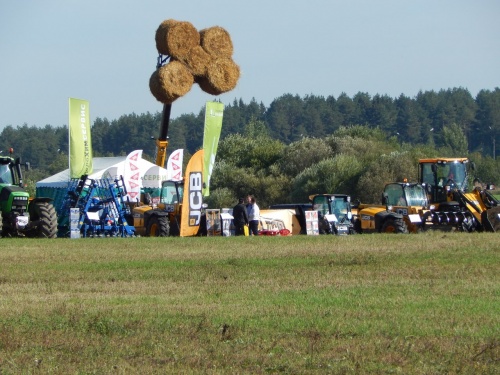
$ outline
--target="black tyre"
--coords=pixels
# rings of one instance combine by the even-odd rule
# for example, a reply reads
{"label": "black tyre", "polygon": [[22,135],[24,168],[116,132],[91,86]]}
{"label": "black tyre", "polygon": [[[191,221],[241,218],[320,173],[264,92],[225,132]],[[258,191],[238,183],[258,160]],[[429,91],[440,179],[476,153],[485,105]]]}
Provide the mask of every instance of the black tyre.
{"label": "black tyre", "polygon": [[165,237],[169,236],[170,232],[170,227],[168,217],[164,216],[152,216],[149,221],[146,234],[149,237]]}
{"label": "black tyre", "polygon": [[389,217],[391,218],[387,218],[383,224],[381,229],[381,233],[395,233],[399,234],[400,233],[405,234],[409,233],[408,229],[406,224],[402,218],[393,218]]}
{"label": "black tyre", "polygon": [[362,231],[361,220],[360,220],[357,218],[353,220],[352,234],[362,234]]}
{"label": "black tyre", "polygon": [[31,236],[41,238],[56,238],[58,229],[57,226],[58,225],[57,214],[54,207],[51,203],[47,202],[32,202],[33,205],[30,209],[30,221],[29,226],[35,229],[31,232]]}
{"label": "black tyre", "polygon": [[3,237],[3,220],[2,213],[0,210],[0,238]]}

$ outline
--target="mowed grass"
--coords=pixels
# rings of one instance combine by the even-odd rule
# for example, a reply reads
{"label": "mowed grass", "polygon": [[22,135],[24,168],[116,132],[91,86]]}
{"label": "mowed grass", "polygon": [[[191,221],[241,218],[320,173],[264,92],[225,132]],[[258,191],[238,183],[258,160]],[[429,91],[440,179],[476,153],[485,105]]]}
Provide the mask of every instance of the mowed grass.
{"label": "mowed grass", "polygon": [[472,234],[432,232],[415,235],[358,235],[346,237],[321,236],[210,238],[59,239],[53,240],[1,239],[0,258],[0,374],[199,374],[388,374],[496,374],[500,372],[500,303],[499,284],[500,258],[499,233]]}

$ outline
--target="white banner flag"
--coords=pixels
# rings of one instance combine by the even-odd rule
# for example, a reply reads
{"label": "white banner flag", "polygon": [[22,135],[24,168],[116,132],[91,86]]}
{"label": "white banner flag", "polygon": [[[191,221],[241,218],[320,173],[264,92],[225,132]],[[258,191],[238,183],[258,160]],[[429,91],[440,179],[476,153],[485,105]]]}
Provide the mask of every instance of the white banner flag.
{"label": "white banner flag", "polygon": [[135,150],[128,155],[125,162],[124,173],[123,177],[125,185],[127,192],[127,196],[131,202],[136,202],[140,197],[141,182],[140,169],[140,161],[142,158],[142,154],[143,150]]}
{"label": "white banner flag", "polygon": [[183,153],[183,149],[178,149],[173,152],[168,159],[167,164],[167,175],[169,180],[182,181],[182,175]]}

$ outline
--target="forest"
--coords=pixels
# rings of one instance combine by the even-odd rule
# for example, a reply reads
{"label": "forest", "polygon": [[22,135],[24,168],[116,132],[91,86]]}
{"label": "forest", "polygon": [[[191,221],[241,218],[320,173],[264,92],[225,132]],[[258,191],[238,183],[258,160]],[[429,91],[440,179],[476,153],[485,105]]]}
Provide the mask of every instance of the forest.
{"label": "forest", "polygon": [[[255,194],[262,208],[274,203],[307,202],[310,193],[344,193],[368,203],[379,203],[384,184],[406,178],[410,181],[417,179],[417,158],[438,156],[447,157],[465,156],[470,158],[476,166],[473,174],[485,182],[497,184],[500,167],[496,159],[496,138],[500,131],[500,89],[482,90],[474,97],[464,87],[444,90],[419,92],[414,98],[402,95],[396,98],[359,92],[352,97],[342,94],[337,97],[284,95],[274,100],[268,107],[254,99],[247,103],[236,99],[231,103],[225,103],[222,132],[210,188],[209,207],[226,207],[234,205],[238,195]],[[14,154],[31,163],[32,169],[25,174],[25,182],[30,190],[37,181],[67,168],[68,162],[68,127],[30,126],[24,125],[4,127],[0,136],[0,150],[4,155],[11,146],[15,150]],[[161,119],[161,110],[156,113],[126,114],[117,119],[97,118],[91,126],[93,156],[123,156],[136,149],[142,149],[144,158],[154,162],[156,148],[154,139],[158,136]],[[204,105],[198,113],[184,114],[170,121],[168,150],[185,149],[185,164],[191,155],[203,145]]]}

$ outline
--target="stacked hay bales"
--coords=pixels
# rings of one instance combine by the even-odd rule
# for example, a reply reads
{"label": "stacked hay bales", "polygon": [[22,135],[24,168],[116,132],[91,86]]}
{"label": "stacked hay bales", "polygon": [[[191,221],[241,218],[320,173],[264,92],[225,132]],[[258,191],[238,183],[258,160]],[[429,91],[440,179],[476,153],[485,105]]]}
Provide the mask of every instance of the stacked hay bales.
{"label": "stacked hay bales", "polygon": [[168,55],[170,59],[167,64],[159,67],[152,75],[149,83],[151,92],[159,102],[169,104],[189,91],[195,81],[203,91],[213,95],[219,95],[235,88],[240,76],[240,67],[232,60],[233,46],[229,33],[221,27],[217,26],[198,31],[188,22],[169,19],[162,22],[156,32],[155,39],[157,49],[160,55]]}

